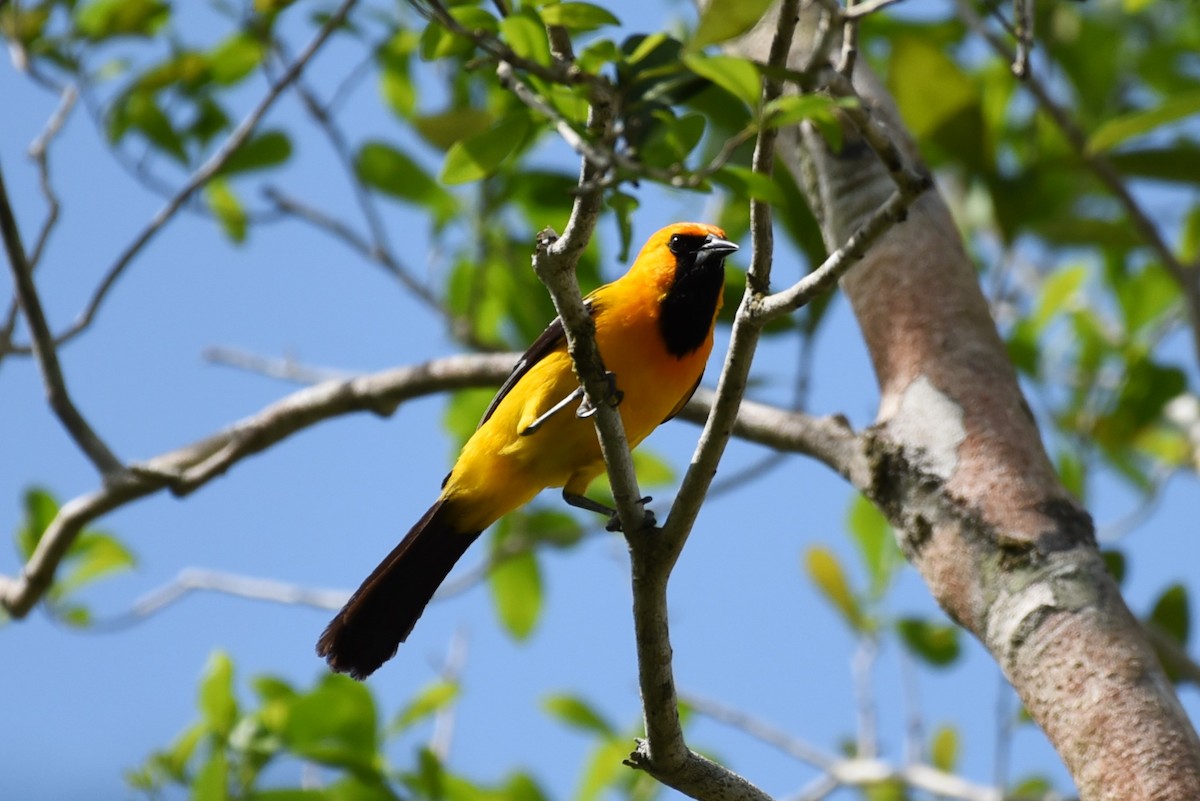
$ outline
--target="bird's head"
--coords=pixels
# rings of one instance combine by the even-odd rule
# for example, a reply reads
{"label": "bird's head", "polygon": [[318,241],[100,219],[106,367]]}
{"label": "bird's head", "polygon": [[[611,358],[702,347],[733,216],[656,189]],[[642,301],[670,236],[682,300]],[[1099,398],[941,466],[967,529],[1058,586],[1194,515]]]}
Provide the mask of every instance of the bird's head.
{"label": "bird's head", "polygon": [[681,222],[664,227],[651,236],[642,249],[630,271],[649,271],[653,276],[653,280],[667,290],[678,281],[697,272],[706,273],[723,273],[724,258],[738,249],[738,245],[726,239],[724,231],[716,226],[694,222]]}

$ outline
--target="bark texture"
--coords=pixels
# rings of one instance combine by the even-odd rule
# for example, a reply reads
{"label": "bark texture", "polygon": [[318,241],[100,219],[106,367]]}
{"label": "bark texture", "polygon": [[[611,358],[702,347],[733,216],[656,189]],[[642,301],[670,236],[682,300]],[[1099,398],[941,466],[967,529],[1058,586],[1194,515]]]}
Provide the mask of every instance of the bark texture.
{"label": "bark texture", "polygon": [[[842,281],[870,351],[882,396],[876,424],[866,434],[870,477],[863,488],[895,524],[901,545],[944,609],[985,644],[1064,760],[1085,800],[1200,799],[1200,741],[1097,552],[1091,518],[1061,485],[1047,455],[948,208],[936,192],[927,192],[910,209],[907,220],[890,231]],[[778,154],[806,190],[830,248],[835,247],[896,189],[868,142],[848,130],[845,148],[835,155],[813,131],[795,127],[781,135]],[[890,99],[875,77],[859,66],[853,83],[876,121],[884,124],[915,170],[922,167]],[[815,3],[803,19],[789,66],[801,70],[808,61],[817,13]],[[763,61],[775,20],[772,16],[734,47],[740,54]]]}

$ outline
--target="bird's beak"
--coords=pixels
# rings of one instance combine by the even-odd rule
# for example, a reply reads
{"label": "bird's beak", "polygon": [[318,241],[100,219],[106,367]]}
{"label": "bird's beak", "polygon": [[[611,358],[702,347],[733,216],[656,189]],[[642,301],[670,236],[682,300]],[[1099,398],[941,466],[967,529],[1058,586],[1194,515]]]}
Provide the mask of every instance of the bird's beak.
{"label": "bird's beak", "polygon": [[739,249],[738,245],[730,241],[711,235],[708,235],[704,244],[700,247],[700,251],[705,252],[712,252],[721,255],[729,254]]}

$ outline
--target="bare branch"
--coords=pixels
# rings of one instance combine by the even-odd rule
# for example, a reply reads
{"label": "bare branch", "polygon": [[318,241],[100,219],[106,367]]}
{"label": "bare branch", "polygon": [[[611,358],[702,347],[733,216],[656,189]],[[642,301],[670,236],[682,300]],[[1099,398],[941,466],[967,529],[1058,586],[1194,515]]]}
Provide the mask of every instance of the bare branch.
{"label": "bare branch", "polygon": [[715,701],[687,696],[687,702],[699,713],[744,732],[750,736],[820,770],[825,774],[801,794],[800,798],[822,798],[840,787],[865,787],[895,780],[912,789],[927,792],[937,796],[965,801],[1001,801],[1004,796],[1000,789],[972,783],[958,776],[918,762],[900,767],[874,758],[840,758],[827,754],[779,729],[748,714]]}
{"label": "bare branch", "polygon": [[340,381],[331,381],[297,391],[248,418],[206,438],[113,474],[100,488],[63,505],[18,577],[0,577],[0,604],[12,617],[23,618],[51,584],[55,569],[80,531],[94,519],[116,508],[167,488],[180,493],[192,491],[239,461],[323,420],[349,413],[366,411],[389,416],[402,402],[420,396],[461,388],[496,385],[510,371],[514,358],[511,353],[452,357]]}
{"label": "bare branch", "polygon": [[280,380],[307,385],[311,385],[329,381],[350,379],[351,375],[342,371],[305,365],[289,357],[272,359],[234,348],[214,346],[207,348],[202,352],[201,357],[208,362],[235,368]]}
{"label": "bare branch", "polygon": [[343,0],[340,6],[326,21],[313,39],[217,151],[203,164],[121,253],[107,271],[88,303],[75,321],[55,338],[55,344],[61,345],[78,335],[90,325],[113,286],[133,260],[191,198],[219,172],[233,155],[246,143],[275,102],[299,77],[311,59],[321,48],[329,37],[342,23],[357,0]]}
{"label": "bare branch", "polygon": [[0,171],[0,226],[13,280],[15,292],[23,315],[29,327],[33,350],[42,378],[50,406],[80,448],[102,474],[107,477],[121,470],[123,465],[93,430],[74,404],[67,389],[52,336],[39,298],[3,177]]}
{"label": "bare branch", "polygon": [[90,628],[95,631],[110,632],[132,627],[161,612],[195,592],[213,592],[246,599],[328,610],[338,610],[349,596],[347,591],[316,589],[282,581],[195,568],[188,568],[180,571],[176,578],[137,600],[129,610],[115,617],[96,621]]}
{"label": "bare branch", "polygon": [[47,202],[47,215],[40,229],[28,257],[28,264],[31,272],[37,268],[50,234],[58,220],[60,209],[60,204],[51,182],[48,155],[49,145],[62,129],[75,105],[78,95],[75,85],[68,85],[62,93],[59,104],[41,133],[29,147],[29,154],[38,166],[40,189]]}

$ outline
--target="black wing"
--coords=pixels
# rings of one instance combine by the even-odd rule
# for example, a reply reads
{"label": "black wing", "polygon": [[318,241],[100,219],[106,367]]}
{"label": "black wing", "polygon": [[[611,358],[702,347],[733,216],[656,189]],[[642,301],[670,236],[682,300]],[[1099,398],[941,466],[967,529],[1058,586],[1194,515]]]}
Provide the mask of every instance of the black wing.
{"label": "black wing", "polygon": [[[553,352],[565,341],[565,332],[560,318],[556,317],[529,347],[516,364],[486,409],[477,427],[483,425],[492,415],[501,402],[534,365]],[[585,306],[590,314],[594,314],[594,302],[585,298]]]}

